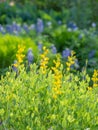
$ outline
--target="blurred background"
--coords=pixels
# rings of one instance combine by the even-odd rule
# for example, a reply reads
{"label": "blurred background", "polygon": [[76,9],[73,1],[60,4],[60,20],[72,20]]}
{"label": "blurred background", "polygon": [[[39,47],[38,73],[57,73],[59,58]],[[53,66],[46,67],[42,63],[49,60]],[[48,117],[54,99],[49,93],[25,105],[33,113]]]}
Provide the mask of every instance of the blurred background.
{"label": "blurred background", "polygon": [[98,16],[97,18],[98,10],[98,0],[86,0],[88,1],[82,0],[46,0],[10,0],[0,0],[0,24],[12,23],[12,20],[20,22],[26,22],[31,23],[32,21],[36,21],[37,16],[38,17],[41,17],[42,13],[41,11],[45,11],[47,13],[52,16],[54,15],[55,19],[59,20],[63,20],[63,22],[66,22],[73,21],[81,28],[83,28],[91,26],[92,22],[98,22]]}
{"label": "blurred background", "polygon": [[[76,53],[77,61],[76,65],[78,70],[82,70],[84,66],[86,66],[88,70],[88,72],[92,74],[94,68],[98,70],[98,16],[97,18],[98,10],[98,0],[0,0],[0,74],[3,74],[7,69],[13,62],[15,59],[15,55],[17,51],[17,48],[18,44],[24,44],[28,50],[29,45],[33,50],[35,59],[36,62],[39,53],[38,48],[39,50],[40,46],[45,46],[49,48],[56,53],[60,53],[65,64],[66,57],[70,54],[71,49],[72,51],[73,49]],[[53,55],[52,54],[51,58],[55,56]]]}

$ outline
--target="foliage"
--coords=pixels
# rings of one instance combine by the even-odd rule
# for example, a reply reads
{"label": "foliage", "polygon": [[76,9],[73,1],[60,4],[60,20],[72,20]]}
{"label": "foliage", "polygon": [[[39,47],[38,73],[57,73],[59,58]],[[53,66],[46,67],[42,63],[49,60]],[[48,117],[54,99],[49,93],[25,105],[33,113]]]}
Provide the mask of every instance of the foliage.
{"label": "foliage", "polygon": [[19,72],[16,78],[16,72],[11,72],[10,70],[7,72],[5,77],[1,79],[0,84],[0,129],[15,129],[24,130],[22,129],[30,130],[34,129],[35,130],[40,130],[38,129],[47,130],[51,129],[56,130],[65,129],[69,130],[71,129],[75,130],[77,129],[82,130],[89,128],[93,130],[97,130],[98,128],[98,101],[97,97],[98,93],[98,89],[96,86],[92,89],[86,90],[89,86],[90,78],[86,73],[84,76],[84,72],[78,73],[75,75],[70,72],[66,71],[63,70],[63,65],[61,64],[59,59],[56,60],[58,61],[54,61],[55,67],[54,65],[53,71],[50,69],[48,67],[46,73],[43,74],[41,68],[38,69],[38,67],[34,62],[34,64],[30,66],[30,71],[27,72],[23,65],[18,66],[18,70]]}
{"label": "foliage", "polygon": [[[24,0],[20,1],[16,0],[17,1],[8,1],[0,3],[0,23],[3,24],[8,24],[13,22],[11,21],[16,21],[20,23],[24,23],[24,22],[28,23],[35,22],[38,17],[42,18],[44,14],[51,15],[49,16],[56,19],[56,20],[60,19],[65,22],[65,21],[69,22],[70,21],[76,22],[79,27],[82,28],[88,27],[91,26],[92,22],[96,22],[96,24],[98,20],[97,18],[98,6],[98,2],[97,0],[93,1],[89,0],[88,1],[82,0],[62,0],[64,1],[58,0],[36,0],[28,0],[30,1]],[[55,14],[57,15],[52,15]]]}
{"label": "foliage", "polygon": [[8,66],[12,64],[16,58],[16,55],[19,43],[20,45],[24,45],[25,47],[25,57],[28,49],[28,48],[32,48],[35,56],[35,61],[38,54],[38,50],[36,45],[33,40],[32,40],[29,38],[22,38],[15,36],[7,35],[5,36],[1,35],[0,38],[0,47],[1,45],[0,50],[0,75],[5,73],[5,72],[8,68]]}

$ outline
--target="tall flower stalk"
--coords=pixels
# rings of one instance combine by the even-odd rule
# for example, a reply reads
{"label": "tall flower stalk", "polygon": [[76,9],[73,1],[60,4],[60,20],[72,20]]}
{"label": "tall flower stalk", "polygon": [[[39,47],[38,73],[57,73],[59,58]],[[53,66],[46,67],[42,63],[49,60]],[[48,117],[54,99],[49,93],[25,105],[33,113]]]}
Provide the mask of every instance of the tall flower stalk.
{"label": "tall flower stalk", "polygon": [[53,73],[54,71],[54,76],[53,89],[53,98],[56,99],[58,95],[62,94],[61,93],[61,90],[60,90],[62,86],[62,71],[60,70],[61,66],[60,58],[61,57],[57,56],[57,60],[55,60],[53,61],[55,65],[56,66],[52,67]]}
{"label": "tall flower stalk", "polygon": [[47,56],[47,55],[49,51],[44,45],[43,49],[43,53],[40,55],[41,59],[40,64],[40,68],[43,74],[46,74],[47,70],[47,67],[49,66],[47,66],[49,59]]}
{"label": "tall flower stalk", "polygon": [[98,87],[98,70],[94,70],[94,72],[92,78],[93,83],[93,87]]}
{"label": "tall flower stalk", "polygon": [[17,70],[17,68],[22,62],[23,64],[23,62],[25,55],[23,54],[25,47],[23,46],[18,45],[18,50],[16,54],[16,59],[18,59],[14,62],[13,66],[14,70]]}

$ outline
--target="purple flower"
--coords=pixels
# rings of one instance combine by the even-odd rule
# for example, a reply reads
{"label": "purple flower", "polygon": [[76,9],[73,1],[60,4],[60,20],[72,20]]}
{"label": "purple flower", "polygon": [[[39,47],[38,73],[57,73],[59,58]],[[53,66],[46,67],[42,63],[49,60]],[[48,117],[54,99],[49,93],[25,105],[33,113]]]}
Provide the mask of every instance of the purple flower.
{"label": "purple flower", "polygon": [[0,23],[0,32],[4,34],[5,32],[4,28]]}
{"label": "purple flower", "polygon": [[27,58],[29,65],[33,62],[34,58],[32,51],[32,49],[30,48],[28,49]]}
{"label": "purple flower", "polygon": [[71,50],[68,48],[66,48],[66,49],[62,51],[62,57],[65,58],[69,58],[67,57],[71,55]]}
{"label": "purple flower", "polygon": [[96,23],[93,22],[92,25],[93,29],[94,28],[96,27]]}
{"label": "purple flower", "polygon": [[88,58],[93,58],[96,52],[95,50],[91,50],[88,55]]}
{"label": "purple flower", "polygon": [[31,24],[29,28],[31,30],[35,30],[36,27],[35,24]]}
{"label": "purple flower", "polygon": [[29,25],[25,24],[24,23],[23,28],[25,31],[26,32],[30,31],[29,30],[28,26]]}
{"label": "purple flower", "polygon": [[55,54],[57,53],[57,50],[55,46],[53,45],[52,44],[51,49],[52,53]]}
{"label": "purple flower", "polygon": [[76,24],[73,24],[73,28],[71,28],[75,31],[79,29],[78,28]]}
{"label": "purple flower", "polygon": [[21,26],[15,22],[13,22],[13,24],[11,26],[12,30],[11,30],[13,33],[17,35],[21,30]]}
{"label": "purple flower", "polygon": [[74,31],[78,30],[78,28],[76,24],[72,22],[69,22],[68,27],[69,28],[73,30]]}
{"label": "purple flower", "polygon": [[6,27],[6,32],[11,33],[13,33],[13,30],[11,25],[6,25],[5,29]]}
{"label": "purple flower", "polygon": [[37,33],[42,33],[44,29],[44,24],[42,19],[38,18],[37,20],[36,29]]}
{"label": "purple flower", "polygon": [[38,48],[41,53],[42,51],[42,47],[43,47],[42,43],[39,42],[38,44]]}
{"label": "purple flower", "polygon": [[78,38],[81,39],[85,36],[83,35],[85,34],[81,33]]}

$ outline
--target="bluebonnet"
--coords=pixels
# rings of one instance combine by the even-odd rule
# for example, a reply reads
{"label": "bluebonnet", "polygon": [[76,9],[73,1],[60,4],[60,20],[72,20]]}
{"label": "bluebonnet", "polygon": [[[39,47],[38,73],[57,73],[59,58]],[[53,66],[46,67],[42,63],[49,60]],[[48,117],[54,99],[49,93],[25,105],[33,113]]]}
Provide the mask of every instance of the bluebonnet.
{"label": "bluebonnet", "polygon": [[29,66],[32,62],[33,62],[34,58],[32,51],[31,47],[30,49],[29,47],[27,54],[27,58]]}
{"label": "bluebonnet", "polygon": [[66,49],[62,51],[62,57],[65,58],[69,58],[67,57],[71,55],[71,50],[68,48],[66,48]]}
{"label": "bluebonnet", "polygon": [[14,21],[12,25],[13,32],[16,31],[17,31],[17,25]]}
{"label": "bluebonnet", "polygon": [[4,27],[0,24],[0,31],[3,35],[5,32],[5,31]]}
{"label": "bluebonnet", "polygon": [[44,24],[42,19],[38,18],[37,20],[36,29],[37,33],[42,33],[44,29]]}
{"label": "bluebonnet", "polygon": [[73,22],[69,22],[67,25],[68,28],[73,28]]}
{"label": "bluebonnet", "polygon": [[95,50],[91,50],[88,55],[88,57],[89,59],[94,57],[96,52]]}
{"label": "bluebonnet", "polygon": [[92,24],[93,29],[94,28],[96,27],[96,23],[94,21]]}
{"label": "bluebonnet", "polygon": [[55,54],[57,53],[57,50],[55,46],[53,45],[52,44],[51,49],[52,53]]}
{"label": "bluebonnet", "polygon": [[5,28],[7,33],[13,33],[13,30],[11,25],[6,25]]}
{"label": "bluebonnet", "polygon": [[74,31],[78,30],[78,28],[76,24],[74,22],[72,30],[73,28]]}
{"label": "bluebonnet", "polygon": [[43,46],[41,42],[38,42],[38,46],[39,52],[42,52],[42,48]]}
{"label": "bluebonnet", "polygon": [[29,28],[29,30],[35,30],[36,27],[35,24],[31,24]]}
{"label": "bluebonnet", "polygon": [[20,33],[21,29],[21,28],[19,24],[16,24],[16,22],[13,22],[12,27],[13,33],[18,34],[19,31]]}
{"label": "bluebonnet", "polygon": [[67,26],[69,31],[69,29],[72,29],[74,31],[76,31],[78,29],[77,25],[73,22],[69,22]]}
{"label": "bluebonnet", "polygon": [[29,32],[29,28],[27,24],[23,24],[23,29],[26,31],[24,32]]}

